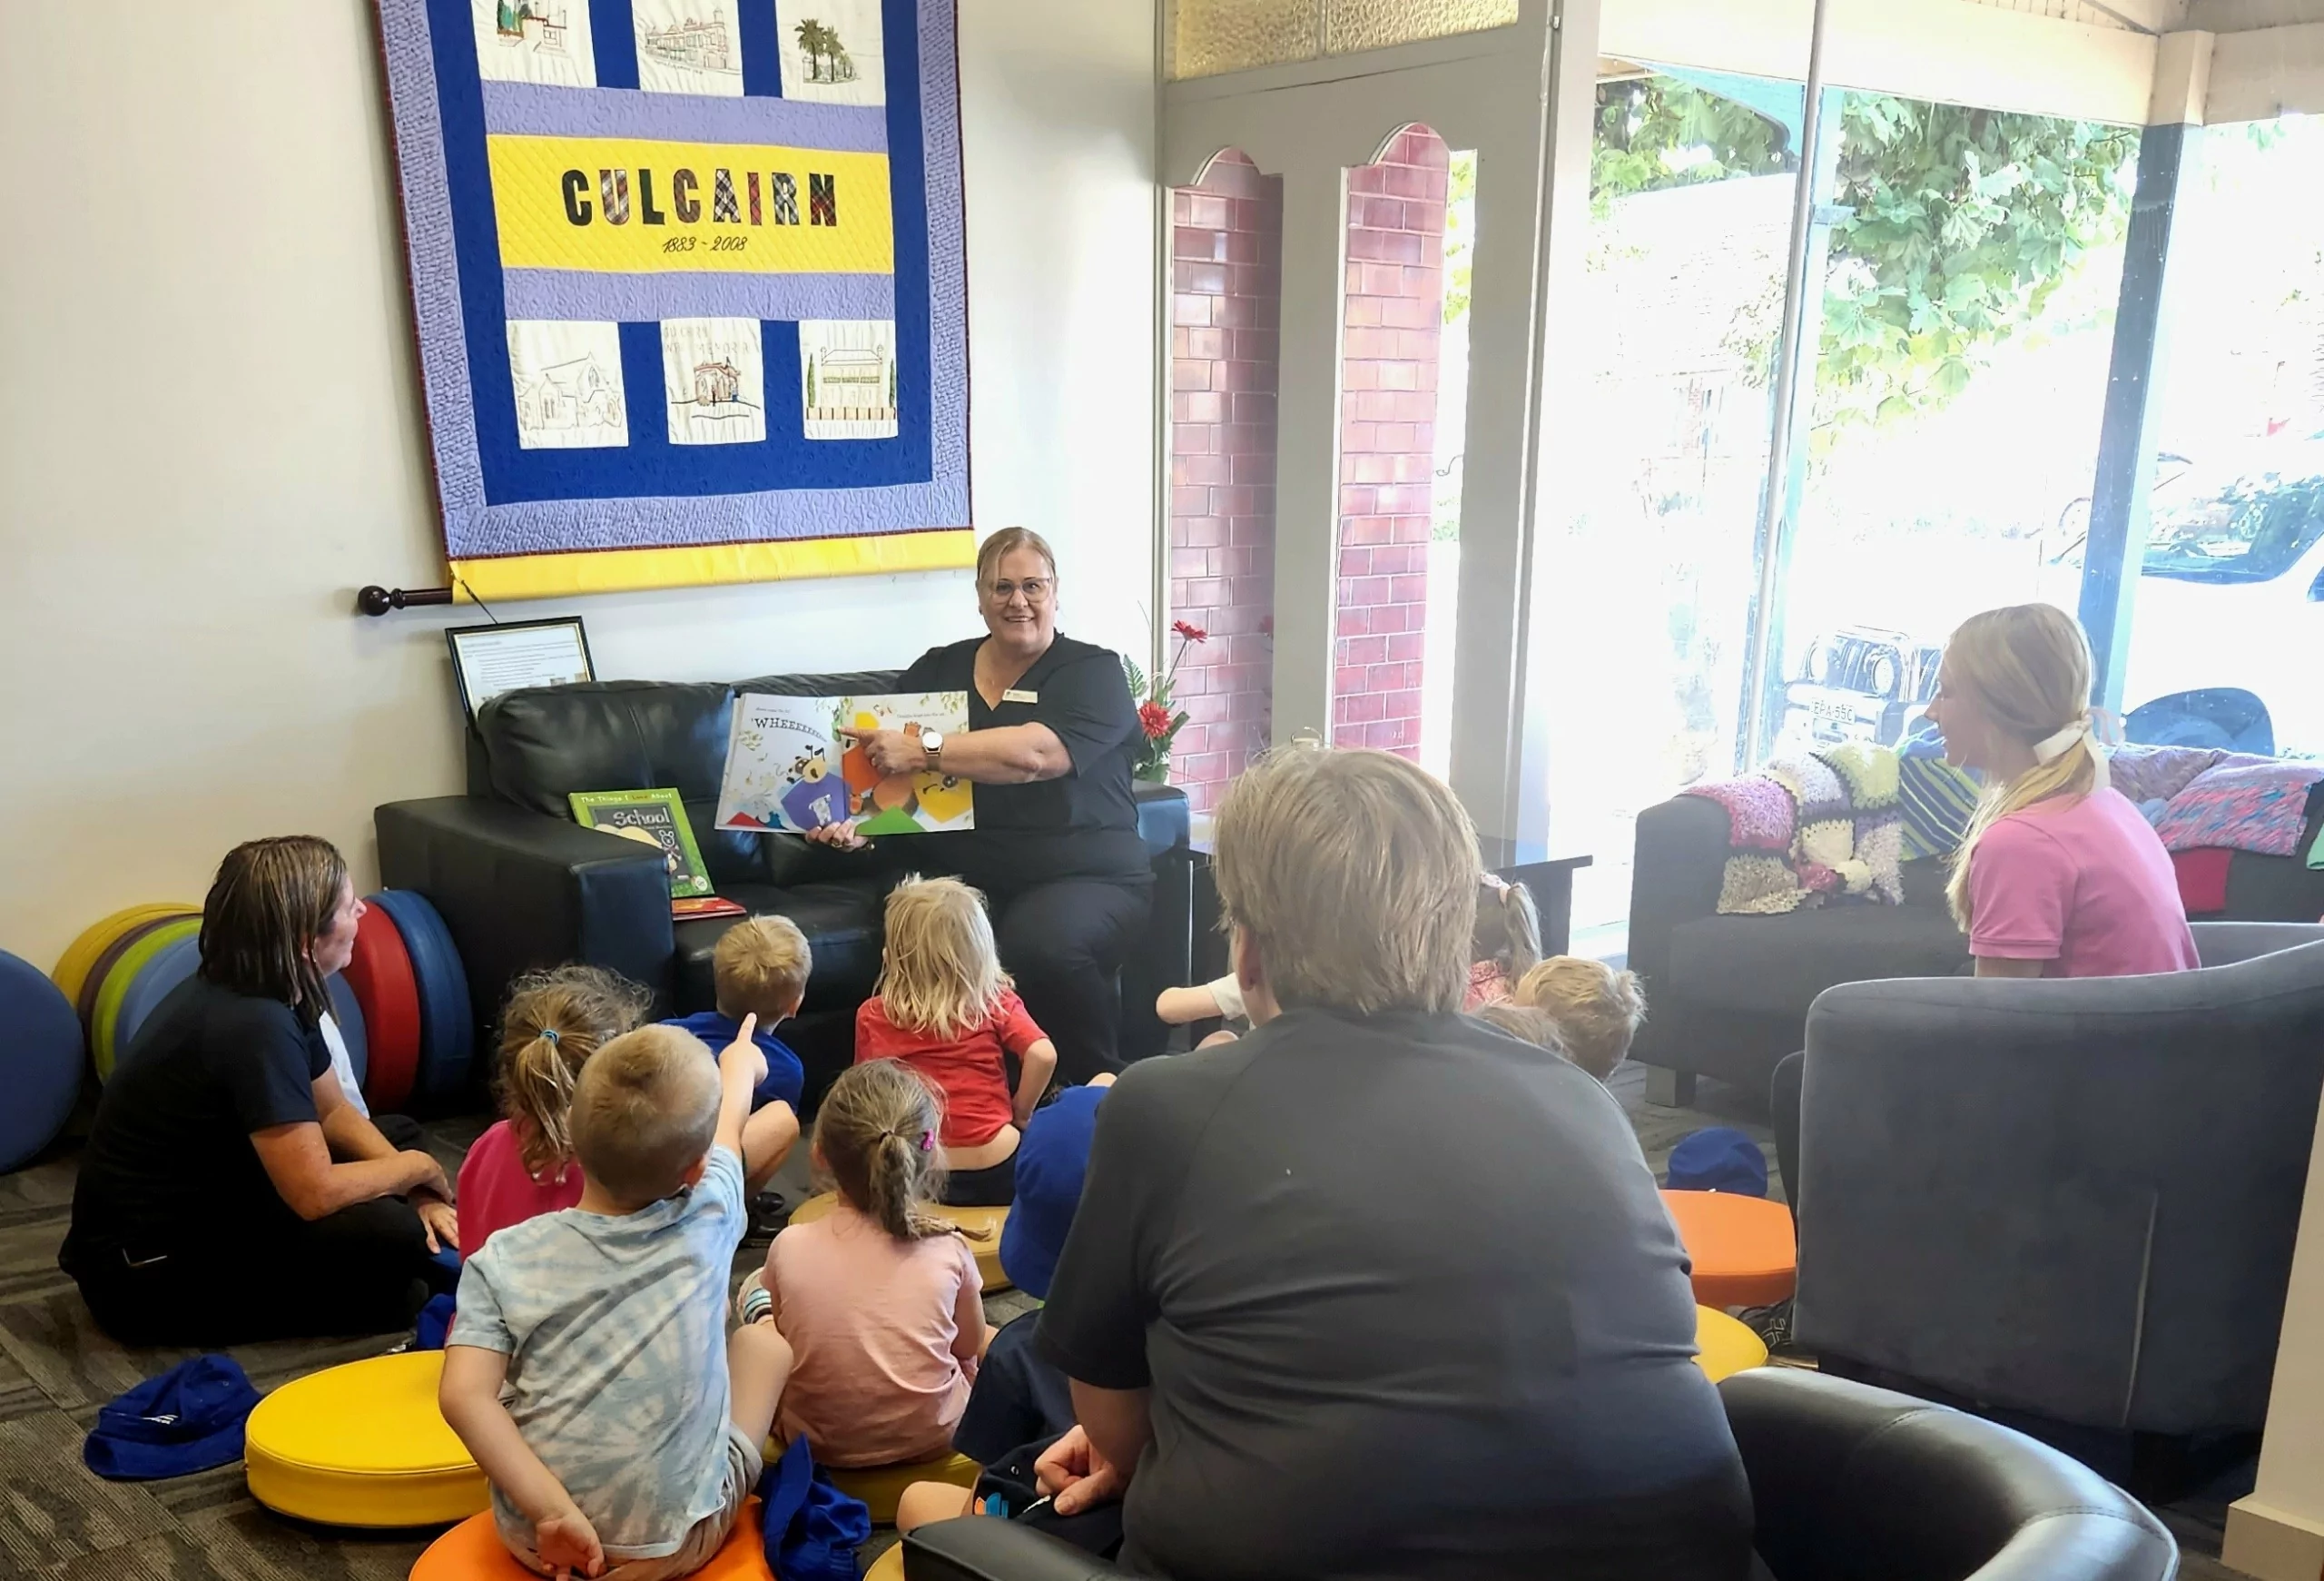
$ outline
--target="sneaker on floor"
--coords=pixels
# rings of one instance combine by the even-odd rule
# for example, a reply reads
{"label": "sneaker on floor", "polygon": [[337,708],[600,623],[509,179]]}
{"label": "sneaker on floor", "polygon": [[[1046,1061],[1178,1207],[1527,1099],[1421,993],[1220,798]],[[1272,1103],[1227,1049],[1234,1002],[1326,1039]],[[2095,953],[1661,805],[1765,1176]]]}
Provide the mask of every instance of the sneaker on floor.
{"label": "sneaker on floor", "polygon": [[1793,1302],[1789,1298],[1769,1306],[1740,1309],[1734,1315],[1759,1337],[1771,1353],[1790,1348],[1792,1339]]}

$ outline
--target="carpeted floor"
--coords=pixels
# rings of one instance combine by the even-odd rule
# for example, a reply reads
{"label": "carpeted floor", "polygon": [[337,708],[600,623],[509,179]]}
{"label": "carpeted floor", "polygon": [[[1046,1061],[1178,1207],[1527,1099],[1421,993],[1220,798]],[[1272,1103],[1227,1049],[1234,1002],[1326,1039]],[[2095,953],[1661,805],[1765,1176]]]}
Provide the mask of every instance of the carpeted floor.
{"label": "carpeted floor", "polygon": [[[80,1443],[103,1401],[192,1353],[122,1348],[98,1333],[54,1258],[64,1231],[77,1161],[69,1150],[0,1180],[0,1581],[401,1581],[432,1532],[356,1536],[289,1522],[261,1508],[247,1496],[240,1463],[162,1484],[109,1484],[89,1474],[80,1461]],[[1644,1102],[1644,1072],[1630,1066],[1612,1081],[1658,1174],[1679,1140],[1705,1124],[1734,1124],[1772,1150],[1768,1131],[1738,1092],[1706,1079],[1695,1109],[1660,1109]],[[406,1334],[331,1342],[280,1342],[238,1348],[232,1352],[261,1391],[326,1366],[392,1349]],[[2231,1487],[2162,1511],[2187,1552],[2183,1575],[2192,1581],[2226,1581],[2237,1575],[2216,1563],[2226,1503],[2241,1490]],[[472,1118],[431,1125],[430,1146],[451,1171],[484,1122]],[[1011,1291],[987,1301],[989,1318],[998,1324],[1030,1308],[1029,1299]],[[803,1183],[790,1171],[775,1187],[800,1201]],[[763,1255],[749,1248],[736,1259],[738,1270]],[[888,1542],[875,1539],[862,1556],[867,1564]]]}

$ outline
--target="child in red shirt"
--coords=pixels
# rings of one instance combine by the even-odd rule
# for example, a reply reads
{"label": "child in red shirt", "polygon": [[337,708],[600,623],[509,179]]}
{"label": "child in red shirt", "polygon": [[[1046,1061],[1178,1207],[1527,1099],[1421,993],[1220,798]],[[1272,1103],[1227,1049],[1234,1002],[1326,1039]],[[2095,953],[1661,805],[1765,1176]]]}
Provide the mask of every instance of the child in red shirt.
{"label": "child in red shirt", "polygon": [[608,970],[567,964],[515,981],[504,1006],[494,1091],[501,1117],[469,1148],[458,1174],[458,1191],[466,1255],[473,1258],[494,1232],[542,1214],[577,1205],[582,1191],[581,1172],[573,1157],[568,1130],[574,1084],[584,1063],[603,1044],[643,1024],[651,1011],[649,992]]}
{"label": "child in red shirt", "polygon": [[[955,879],[905,877],[886,903],[883,966],[875,994],[859,1009],[855,1062],[900,1059],[932,1085],[944,1100],[940,1141],[949,1174],[942,1201],[954,1206],[1006,1206],[1014,1197],[1014,1160],[1020,1131],[1047,1089],[1057,1061],[1054,1046],[1031,1020],[1001,968],[980,893]],[[1012,1094],[1006,1057],[1019,1060],[1021,1071]]]}

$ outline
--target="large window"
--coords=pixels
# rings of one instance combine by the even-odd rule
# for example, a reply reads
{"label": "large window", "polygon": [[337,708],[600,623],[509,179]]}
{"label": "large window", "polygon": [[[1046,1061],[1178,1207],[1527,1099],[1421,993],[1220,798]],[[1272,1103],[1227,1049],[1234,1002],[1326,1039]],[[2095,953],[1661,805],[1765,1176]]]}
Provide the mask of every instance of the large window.
{"label": "large window", "polygon": [[[2165,307],[2166,334],[2154,383],[2157,443],[2150,532],[2134,599],[2122,697],[2133,738],[2324,756],[2324,693],[2311,672],[2324,644],[2324,118],[2296,118],[2205,130],[2181,179]],[[2079,564],[2079,535],[2069,521],[2063,559]]]}
{"label": "large window", "polygon": [[[2079,573],[2062,560],[2059,526],[2089,494],[2096,464],[2137,131],[1852,92],[1826,94],[1800,398],[1787,476],[1768,477],[1774,374],[1799,159],[1805,104],[1799,85],[1703,74],[1641,71],[1600,84],[1594,151],[1590,320],[1599,331],[1585,474],[1572,480],[1561,519],[1544,523],[1560,610],[1549,640],[1572,695],[1556,699],[1551,790],[1552,844],[1596,855],[1575,892],[1577,936],[1616,949],[1627,914],[1635,815],[1689,784],[1731,775],[1768,756],[1856,738],[1896,744],[1920,722],[1943,639],[1963,617],[1996,604],[2045,598],[2073,607]],[[1771,605],[1761,608],[1761,523],[1770,494],[1789,520]],[[1771,667],[1757,700],[1747,672],[1754,618],[1764,623]]]}

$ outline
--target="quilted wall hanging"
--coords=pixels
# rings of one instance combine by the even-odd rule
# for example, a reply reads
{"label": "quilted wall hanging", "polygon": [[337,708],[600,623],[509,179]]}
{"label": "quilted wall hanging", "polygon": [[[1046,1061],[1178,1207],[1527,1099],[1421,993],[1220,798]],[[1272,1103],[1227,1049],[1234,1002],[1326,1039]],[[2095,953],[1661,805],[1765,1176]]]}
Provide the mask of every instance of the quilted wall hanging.
{"label": "quilted wall hanging", "polygon": [[462,590],[483,599],[970,565],[965,274],[953,0],[379,0],[419,343],[448,556]]}

